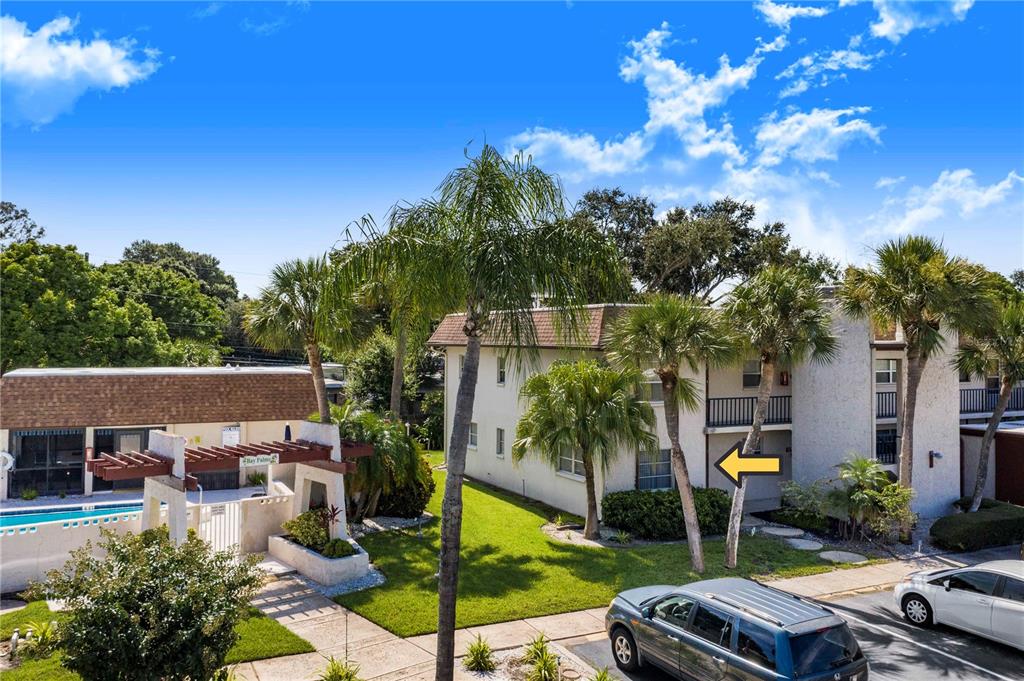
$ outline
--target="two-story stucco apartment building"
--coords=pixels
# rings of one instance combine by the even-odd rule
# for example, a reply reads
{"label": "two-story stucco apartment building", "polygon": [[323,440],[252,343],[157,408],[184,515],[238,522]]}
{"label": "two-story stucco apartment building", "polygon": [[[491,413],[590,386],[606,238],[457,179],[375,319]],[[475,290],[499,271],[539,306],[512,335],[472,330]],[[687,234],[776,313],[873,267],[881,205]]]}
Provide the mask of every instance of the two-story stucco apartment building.
{"label": "two-story stucco apartment building", "polygon": [[[899,396],[905,373],[905,350],[899,335],[877,336],[866,322],[852,320],[835,311],[832,327],[840,342],[836,358],[829,364],[805,363],[778,371],[760,450],[783,458],[782,476],[750,478],[746,501],[749,511],[775,508],[780,502],[779,481],[793,479],[804,483],[836,476],[836,465],[854,453],[874,457],[894,472],[897,468]],[[588,306],[589,322],[582,336],[567,345],[555,333],[552,310],[540,308],[532,312],[537,332],[536,360],[517,368],[505,349],[490,339],[484,339],[466,469],[468,476],[578,514],[586,509],[581,463],[567,456],[556,471],[536,458],[513,464],[511,451],[516,425],[525,407],[518,396],[525,377],[562,358],[603,356],[606,332],[623,307],[610,305]],[[943,515],[961,492],[959,427],[962,418],[984,416],[980,413],[961,414],[960,378],[950,361],[957,342],[953,335],[942,353],[929,362],[921,383],[915,427],[914,462],[915,509],[924,516]],[[681,441],[694,485],[733,489],[714,466],[715,461],[748,432],[761,375],[757,359],[726,368],[702,369],[691,376],[704,390],[699,410],[681,412]],[[661,450],[655,457],[625,450],[606,476],[599,473],[598,486],[604,491],[669,488],[673,486],[660,385],[651,373],[653,399]],[[447,360],[445,413],[446,443],[452,427],[454,406],[465,343],[462,315],[447,316],[428,342],[445,350]],[[976,387],[964,382],[964,391]]]}
{"label": "two-story stucco apartment building", "polygon": [[[87,471],[84,462],[87,447],[96,452],[145,451],[150,430],[159,428],[186,437],[191,445],[218,445],[283,440],[287,424],[300,422],[316,411],[316,400],[309,370],[296,367],[172,367],[158,368],[20,369],[12,371],[0,377],[0,447],[13,458],[13,470],[0,472],[0,499],[19,496],[25,489],[35,489],[40,495],[73,494],[96,494],[116,488],[141,487],[141,481],[103,482]],[[200,482],[208,489],[238,486],[248,472],[244,468],[240,473],[200,473]]]}

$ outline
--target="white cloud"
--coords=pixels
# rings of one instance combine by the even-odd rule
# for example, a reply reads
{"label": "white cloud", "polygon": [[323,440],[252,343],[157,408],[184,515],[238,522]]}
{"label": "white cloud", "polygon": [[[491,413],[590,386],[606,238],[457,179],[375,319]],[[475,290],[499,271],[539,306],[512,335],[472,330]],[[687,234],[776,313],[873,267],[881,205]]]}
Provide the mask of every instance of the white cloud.
{"label": "white cloud", "polygon": [[954,0],[950,2],[911,2],[907,0],[873,0],[873,4],[878,14],[878,20],[870,26],[873,36],[887,39],[897,44],[902,38],[914,30],[934,28],[940,25],[962,21],[973,4],[975,0]]}
{"label": "white cloud", "polygon": [[834,180],[828,172],[820,170],[812,170],[807,172],[807,175],[809,179],[815,180],[830,187],[838,187],[840,186],[838,182]]}
{"label": "white cloud", "polygon": [[252,33],[261,36],[268,36],[278,32],[283,28],[288,25],[288,19],[282,16],[264,21],[255,21],[247,17],[242,19],[239,26],[243,31]]}
{"label": "white cloud", "polygon": [[765,166],[775,166],[788,157],[808,164],[821,160],[836,160],[839,148],[859,139],[868,139],[878,144],[881,128],[874,126],[862,118],[848,118],[853,115],[868,113],[870,107],[853,107],[844,109],[813,109],[810,113],[796,112],[780,120],[774,112],[759,126],[756,133],[756,143],[761,152],[757,164]]}
{"label": "white cloud", "polygon": [[210,3],[198,9],[191,14],[193,18],[201,20],[211,17],[217,14],[224,8],[224,2],[210,2]]}
{"label": "white cloud", "polygon": [[756,10],[761,13],[768,23],[785,31],[789,30],[791,21],[796,18],[819,18],[828,14],[830,10],[826,7],[816,7],[805,5],[793,5],[776,3],[771,0],[761,0],[755,6]]}
{"label": "white cloud", "polygon": [[[875,61],[884,56],[885,52],[881,50],[875,53],[867,53],[856,49],[852,46],[846,49],[811,53],[793,63],[777,75],[775,79],[795,79],[780,92],[780,98],[797,95],[812,87],[824,87],[837,78],[845,79],[847,71],[854,70],[867,71],[873,67]],[[859,43],[859,39],[850,41]]]}
{"label": "white cloud", "polygon": [[893,177],[883,176],[877,180],[874,186],[877,189],[886,189],[894,187],[905,181],[906,177],[904,176]]}
{"label": "white cloud", "polygon": [[538,158],[567,161],[570,168],[565,174],[571,179],[580,180],[586,175],[615,174],[636,170],[650,149],[649,140],[641,133],[635,132],[620,140],[600,142],[590,133],[575,134],[538,127],[516,135],[509,140],[510,153],[520,152]]}
{"label": "white cloud", "polygon": [[75,102],[89,90],[109,91],[115,88],[125,88],[145,79],[159,68],[159,51],[151,48],[138,49],[133,39],[123,38],[112,41],[95,37],[87,43],[73,37],[76,22],[65,16],[59,16],[33,32],[26,23],[7,15],[0,17],[0,76],[2,80],[4,119],[12,123],[27,122],[37,125],[45,124],[72,108]]}
{"label": "white cloud", "polygon": [[964,168],[955,170],[944,170],[933,184],[925,188],[914,186],[903,198],[887,198],[880,212],[868,219],[875,225],[875,231],[892,234],[905,234],[946,216],[949,209],[955,210],[961,218],[967,218],[984,209],[1002,203],[1024,179],[1014,171],[1010,171],[1004,179],[990,185],[979,185],[971,169]]}

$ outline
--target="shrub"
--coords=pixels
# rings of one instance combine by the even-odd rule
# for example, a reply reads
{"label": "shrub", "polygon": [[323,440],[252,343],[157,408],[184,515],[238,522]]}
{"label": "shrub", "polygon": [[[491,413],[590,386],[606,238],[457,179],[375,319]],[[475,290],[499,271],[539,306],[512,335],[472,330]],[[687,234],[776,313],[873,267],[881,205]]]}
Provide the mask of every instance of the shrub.
{"label": "shrub", "polygon": [[423,416],[422,422],[415,427],[417,437],[429,448],[439,448],[443,445],[444,429],[444,390],[425,392],[420,405],[421,412]]}
{"label": "shrub", "polygon": [[267,482],[267,478],[265,473],[261,471],[257,471],[248,474],[247,479],[248,486],[265,486]]}
{"label": "shrub", "polygon": [[526,675],[526,681],[558,681],[559,676],[558,661],[557,657],[548,650],[546,646],[543,650],[539,652],[530,669]]}
{"label": "shrub", "polygon": [[311,509],[283,523],[282,527],[290,536],[293,541],[305,547],[319,551],[328,543],[329,533],[322,523],[320,509]]}
{"label": "shrub", "polygon": [[66,612],[60,631],[63,665],[89,681],[101,679],[210,679],[224,663],[227,652],[237,640],[236,625],[246,614],[248,604],[263,580],[253,557],[239,559],[232,551],[215,552],[192,531],[181,545],[175,545],[169,538],[166,526],[136,534],[117,534],[104,530],[98,547],[89,542],[73,552],[63,569],[51,571],[44,588],[50,597],[65,600]]}
{"label": "shrub", "polygon": [[29,501],[36,499],[39,495],[38,491],[33,488],[26,488],[21,491],[20,496],[22,500]]}
{"label": "shrub", "polygon": [[787,481],[780,484],[783,508],[771,514],[773,520],[811,531],[824,532],[828,530],[830,525],[825,512],[826,500],[826,491],[823,481],[815,481],[807,485],[803,485],[796,481]]}
{"label": "shrub", "polygon": [[548,652],[548,640],[542,632],[528,643],[524,650],[523,661],[527,664],[534,664],[541,655]]}
{"label": "shrub", "polygon": [[899,538],[900,528],[904,525],[912,525],[916,520],[916,516],[911,509],[911,504],[914,494],[914,489],[902,487],[898,482],[890,482],[878,490],[867,490],[866,494],[874,504],[874,508],[869,518],[868,523],[872,531],[884,541],[890,543],[895,543]]}
{"label": "shrub", "polygon": [[358,675],[359,671],[359,666],[354,663],[347,661],[340,661],[331,656],[325,669],[318,678],[318,681],[362,681]]}
{"label": "shrub", "polygon": [[948,550],[963,551],[972,551],[990,547],[1018,543],[1024,541],[1024,507],[987,499],[979,511],[972,513],[958,513],[940,518],[931,526],[930,533],[933,543]]}
{"label": "shrub", "polygon": [[436,486],[429,463],[424,457],[420,457],[419,466],[416,476],[409,480],[406,484],[395,487],[389,494],[383,495],[378,505],[377,511],[379,515],[406,518],[416,518],[422,514],[435,490]]}
{"label": "shrub", "polygon": [[48,657],[55,651],[59,644],[59,639],[56,622],[43,620],[29,622],[25,632],[32,631],[32,637],[25,639],[22,653],[26,658],[37,659]]}
{"label": "shrub", "polygon": [[[970,507],[973,498],[969,496],[965,496],[953,502],[953,506],[962,511],[967,512]],[[979,510],[985,510],[997,508],[1004,503],[990,498],[983,498],[980,504]]]}
{"label": "shrub", "polygon": [[328,541],[320,552],[327,558],[340,558],[353,555],[358,551],[345,539],[340,538],[336,538]]}
{"label": "shrub", "polygon": [[463,664],[467,670],[477,672],[490,672],[495,670],[496,666],[491,648],[487,642],[478,634],[476,638],[469,646]]}
{"label": "shrub", "polygon": [[601,667],[596,673],[589,681],[615,681],[609,672],[608,667]]}
{"label": "shrub", "polygon": [[[639,538],[653,540],[685,539],[686,534],[679,494],[676,490],[629,490],[607,494],[602,501],[603,521],[606,525],[622,529]],[[727,529],[731,500],[725,491],[714,488],[693,488],[700,531],[705,535],[723,534]]]}

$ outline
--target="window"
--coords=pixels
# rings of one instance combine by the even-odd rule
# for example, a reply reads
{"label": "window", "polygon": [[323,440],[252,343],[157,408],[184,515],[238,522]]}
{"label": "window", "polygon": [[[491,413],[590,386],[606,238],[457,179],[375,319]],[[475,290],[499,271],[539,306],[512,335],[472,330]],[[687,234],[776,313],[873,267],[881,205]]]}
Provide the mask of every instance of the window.
{"label": "window", "polygon": [[478,446],[478,424],[471,421],[469,429],[469,437],[468,446],[475,448]]}
{"label": "window", "polygon": [[505,430],[502,428],[497,428],[496,431],[496,448],[495,446],[496,455],[500,458],[504,458],[505,448]]}
{"label": "window", "polygon": [[875,380],[876,384],[895,384],[897,381],[897,360],[893,359],[875,359]]}
{"label": "window", "polygon": [[1002,598],[1019,602],[1024,602],[1024,580],[1007,577],[1006,576],[1001,596]]}
{"label": "window", "polygon": [[585,475],[583,461],[580,455],[574,450],[563,450],[559,458],[559,463],[558,470],[564,472],[581,476]]}
{"label": "window", "polygon": [[661,620],[667,623],[680,628],[685,628],[690,614],[695,604],[693,600],[684,596],[671,596],[655,606],[653,614],[654,618]]}
{"label": "window", "polygon": [[503,356],[498,356],[497,361],[497,381],[498,385],[504,385],[506,381],[506,358]]}
{"label": "window", "polygon": [[998,362],[990,363],[986,372],[985,382],[985,386],[988,391],[1000,391],[1000,375]]}
{"label": "window", "polygon": [[743,388],[755,388],[759,386],[761,381],[761,364],[759,359],[746,360],[743,365],[743,369],[742,384]]}
{"label": "window", "polygon": [[716,645],[723,645],[728,648],[731,635],[731,629],[729,617],[725,614],[702,605],[698,609],[690,629],[692,633]]}
{"label": "window", "polygon": [[17,497],[24,489],[34,489],[41,495],[55,494],[60,492],[79,493],[83,492],[84,450],[84,429],[41,430],[11,431],[10,440],[16,468],[10,475],[9,494]]}
{"label": "window", "polygon": [[876,431],[876,458],[882,465],[891,465],[897,463],[898,458],[897,431],[894,427],[885,429],[880,429]]}
{"label": "window", "polygon": [[839,626],[791,637],[790,645],[795,674],[799,676],[828,672],[846,663],[863,658],[863,654],[856,640],[845,623]]}
{"label": "window", "polygon": [[[101,453],[111,453],[117,451],[143,451],[149,448],[149,430],[165,430],[165,426],[155,426],[139,429],[116,429],[102,428],[94,430],[94,453],[97,457]],[[92,489],[96,492],[143,488],[144,478],[136,478],[114,481],[106,481],[94,476]],[[212,489],[203,483],[205,489]]]}
{"label": "window", "polygon": [[774,635],[767,629],[747,621],[741,620],[738,624],[737,654],[744,659],[760,666],[771,670],[775,670],[775,642]]}
{"label": "window", "polygon": [[999,577],[997,574],[981,571],[967,571],[953,575],[948,578],[951,589],[987,595],[993,595]]}
{"label": "window", "polygon": [[971,375],[969,372],[959,371],[959,381],[962,383],[971,382]]}
{"label": "window", "polygon": [[637,452],[637,489],[644,490],[668,489],[674,487],[671,465],[671,449],[662,449],[657,452]]}
{"label": "window", "polygon": [[645,399],[650,402],[664,402],[664,393],[662,384],[660,380],[656,381],[647,382],[642,386],[644,400]]}

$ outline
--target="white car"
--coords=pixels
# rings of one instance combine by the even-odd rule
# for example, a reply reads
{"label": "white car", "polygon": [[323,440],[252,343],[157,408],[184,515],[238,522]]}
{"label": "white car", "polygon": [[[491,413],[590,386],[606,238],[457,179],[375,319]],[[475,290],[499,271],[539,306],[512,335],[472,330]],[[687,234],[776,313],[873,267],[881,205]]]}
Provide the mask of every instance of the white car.
{"label": "white car", "polygon": [[926,626],[939,623],[965,630],[980,636],[1024,650],[1024,560],[998,560],[963,568],[923,571],[907,575],[894,591],[895,605],[911,623],[921,626]]}

